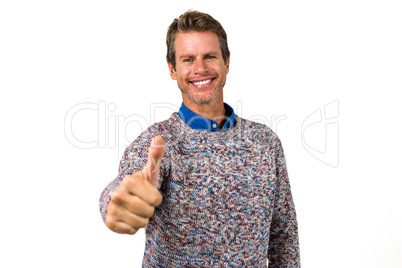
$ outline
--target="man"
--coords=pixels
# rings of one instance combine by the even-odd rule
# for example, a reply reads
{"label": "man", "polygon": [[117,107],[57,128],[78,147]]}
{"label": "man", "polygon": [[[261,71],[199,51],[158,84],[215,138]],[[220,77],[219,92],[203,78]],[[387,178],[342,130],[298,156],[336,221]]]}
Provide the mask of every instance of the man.
{"label": "man", "polygon": [[142,267],[266,267],[267,259],[270,267],[300,267],[297,224],[282,146],[278,137],[269,127],[237,117],[230,106],[223,102],[223,89],[229,69],[230,56],[226,34],[220,23],[209,15],[195,11],[188,11],[173,21],[167,32],[167,59],[170,75],[177,83],[182,93],[183,103],[178,113],[173,113],[168,120],[152,125],[137,138],[126,150],[121,161],[119,175],[106,188],[101,195],[100,208],[103,220],[112,231],[124,234],[135,234],[139,228],[146,228],[146,245]]}

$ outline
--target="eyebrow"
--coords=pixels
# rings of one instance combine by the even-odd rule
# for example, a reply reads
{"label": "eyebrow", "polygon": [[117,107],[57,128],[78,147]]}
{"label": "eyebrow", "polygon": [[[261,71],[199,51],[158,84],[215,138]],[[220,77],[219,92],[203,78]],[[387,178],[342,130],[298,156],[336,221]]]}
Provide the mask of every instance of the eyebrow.
{"label": "eyebrow", "polygon": [[179,59],[186,58],[190,58],[194,57],[193,54],[183,54],[185,55],[181,55],[179,58]]}
{"label": "eyebrow", "polygon": [[[193,58],[195,57],[194,54],[191,54],[187,53],[182,55],[178,58],[180,59],[187,58]],[[220,54],[216,52],[209,52],[204,54],[203,53],[203,57],[211,55],[213,56],[217,56]]]}

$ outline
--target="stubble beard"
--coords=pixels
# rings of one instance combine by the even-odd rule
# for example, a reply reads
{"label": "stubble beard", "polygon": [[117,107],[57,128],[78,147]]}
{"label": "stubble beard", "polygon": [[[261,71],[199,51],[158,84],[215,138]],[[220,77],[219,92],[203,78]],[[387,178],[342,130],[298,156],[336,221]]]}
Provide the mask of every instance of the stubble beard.
{"label": "stubble beard", "polygon": [[222,91],[224,86],[226,82],[226,78],[225,80],[221,81],[221,83],[217,85],[216,89],[211,97],[197,98],[191,94],[190,94],[189,90],[184,90],[179,84],[179,87],[182,93],[188,97],[191,101],[197,104],[201,105],[210,103],[216,99]]}

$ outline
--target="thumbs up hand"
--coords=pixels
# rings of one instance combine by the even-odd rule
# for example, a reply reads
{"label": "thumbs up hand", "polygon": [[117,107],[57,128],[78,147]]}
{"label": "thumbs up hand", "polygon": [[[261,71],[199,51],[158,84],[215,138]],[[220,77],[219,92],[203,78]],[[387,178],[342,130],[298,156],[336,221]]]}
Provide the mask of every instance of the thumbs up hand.
{"label": "thumbs up hand", "polygon": [[123,234],[135,234],[141,228],[145,228],[149,222],[149,218],[154,214],[155,209],[162,201],[162,195],[157,188],[161,161],[164,154],[164,141],[162,137],[156,136],[151,142],[148,154],[148,163],[142,170],[124,177],[120,185],[112,194],[107,207],[106,224],[108,228],[115,232]]}

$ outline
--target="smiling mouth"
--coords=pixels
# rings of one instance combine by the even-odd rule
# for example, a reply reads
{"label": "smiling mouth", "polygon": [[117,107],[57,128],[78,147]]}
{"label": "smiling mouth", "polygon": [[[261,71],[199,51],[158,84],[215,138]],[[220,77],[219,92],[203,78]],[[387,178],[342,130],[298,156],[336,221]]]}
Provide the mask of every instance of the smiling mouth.
{"label": "smiling mouth", "polygon": [[189,82],[191,83],[195,86],[197,87],[201,87],[209,85],[214,78],[209,78],[211,79],[207,79],[198,81]]}
{"label": "smiling mouth", "polygon": [[212,79],[209,79],[201,81],[193,82],[192,83],[199,86],[202,85],[209,84],[207,83],[211,82]]}

